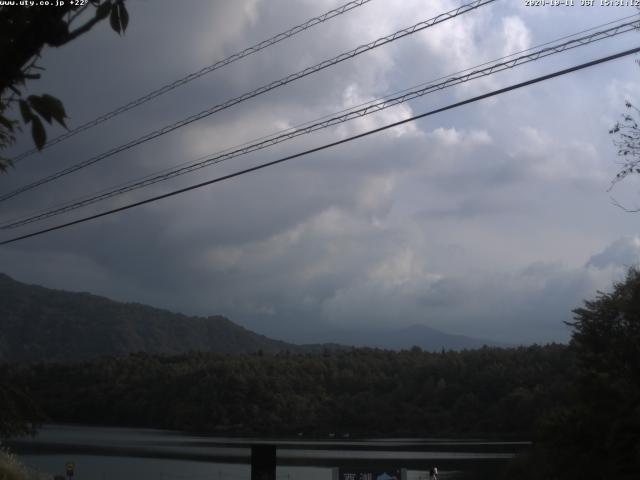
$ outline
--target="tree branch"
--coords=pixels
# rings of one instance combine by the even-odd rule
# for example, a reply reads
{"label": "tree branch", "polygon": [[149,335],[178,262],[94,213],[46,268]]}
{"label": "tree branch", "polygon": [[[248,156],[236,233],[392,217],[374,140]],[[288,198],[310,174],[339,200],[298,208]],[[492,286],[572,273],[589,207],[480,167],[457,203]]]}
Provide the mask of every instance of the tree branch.
{"label": "tree branch", "polygon": [[[86,4],[77,10],[74,14],[69,17],[67,24],[70,26],[73,21],[87,9],[90,4],[86,2]],[[68,12],[71,13],[71,12],[72,11]]]}
{"label": "tree branch", "polygon": [[85,24],[73,31],[68,33],[64,38],[64,39],[55,45],[51,45],[57,47],[58,47],[63,45],[67,43],[81,35],[87,32],[102,19],[96,16],[95,17],[85,23]]}
{"label": "tree branch", "polygon": [[611,195],[610,199],[614,205],[626,212],[629,213],[636,213],[640,212],[640,208],[633,209],[629,209],[625,207],[621,204],[613,197]]}

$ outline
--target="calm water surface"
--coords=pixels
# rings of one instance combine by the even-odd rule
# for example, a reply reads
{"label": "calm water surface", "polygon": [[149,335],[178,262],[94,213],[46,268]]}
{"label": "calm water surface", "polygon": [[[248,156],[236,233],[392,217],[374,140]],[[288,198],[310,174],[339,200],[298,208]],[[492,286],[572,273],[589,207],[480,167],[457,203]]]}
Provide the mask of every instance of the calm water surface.
{"label": "calm water surface", "polygon": [[252,438],[194,436],[177,432],[157,430],[50,425],[43,427],[34,439],[19,439],[12,446],[23,463],[33,468],[55,475],[63,475],[66,462],[73,462],[76,466],[75,480],[134,480],[147,479],[170,480],[237,480],[250,478],[250,444],[255,443],[276,443],[278,463],[277,478],[283,480],[332,480],[332,467],[371,468],[407,468],[407,480],[425,479],[430,466],[438,465],[442,480],[460,478],[470,473],[495,471],[524,446],[525,442],[488,442],[477,439],[464,440],[430,439],[369,439],[361,440],[339,439],[313,440],[301,438],[280,440]]}

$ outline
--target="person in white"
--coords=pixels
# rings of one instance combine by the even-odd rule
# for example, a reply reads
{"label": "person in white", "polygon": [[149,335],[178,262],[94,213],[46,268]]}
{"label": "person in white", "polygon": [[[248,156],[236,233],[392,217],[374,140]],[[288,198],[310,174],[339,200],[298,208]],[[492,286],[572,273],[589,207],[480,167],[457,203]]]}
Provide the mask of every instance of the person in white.
{"label": "person in white", "polygon": [[433,467],[430,471],[430,480],[438,480],[438,471],[437,467]]}

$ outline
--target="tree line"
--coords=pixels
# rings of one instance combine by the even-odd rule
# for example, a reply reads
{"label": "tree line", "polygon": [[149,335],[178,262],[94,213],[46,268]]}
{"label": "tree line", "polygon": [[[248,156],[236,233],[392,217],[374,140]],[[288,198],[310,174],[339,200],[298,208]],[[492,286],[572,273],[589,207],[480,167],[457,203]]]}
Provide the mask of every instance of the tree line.
{"label": "tree line", "polygon": [[344,351],[326,351],[322,354],[226,355],[196,352],[177,356],[139,353],[126,357],[67,363],[7,364],[0,369],[0,375],[35,399],[48,421],[164,428],[212,433],[221,431],[246,434],[277,435],[347,432],[353,435],[398,434],[429,435],[469,434],[531,436],[535,418],[567,394],[566,386],[574,358],[565,345],[549,345],[509,349],[493,348],[455,352],[429,353],[417,348],[399,352],[363,348]]}

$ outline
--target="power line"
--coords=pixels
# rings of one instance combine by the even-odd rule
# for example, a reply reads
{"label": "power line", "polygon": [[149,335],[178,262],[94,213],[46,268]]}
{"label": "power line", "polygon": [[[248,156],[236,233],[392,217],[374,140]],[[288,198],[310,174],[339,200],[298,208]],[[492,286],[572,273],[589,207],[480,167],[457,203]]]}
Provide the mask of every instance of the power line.
{"label": "power line", "polygon": [[252,91],[174,123],[161,128],[136,139],[43,178],[0,196],[0,202],[79,170],[87,167],[111,156],[158,137],[225,109],[294,81],[381,46],[448,20],[493,2],[497,0],[474,0],[474,1],[427,20],[380,38],[337,56],[268,84]]}
{"label": "power line", "polygon": [[183,188],[103,212],[13,238],[0,242],[0,245],[5,245],[99,218],[171,197],[193,190],[259,170],[336,146],[414,121],[419,119],[502,94],[534,84],[620,58],[640,52],[640,47],[631,49],[584,63],[499,89],[462,101],[458,102],[373,129],[343,139],[275,160]]}
{"label": "power line", "polygon": [[[499,71],[521,65],[554,54],[627,32],[637,28],[638,22],[629,22],[557,45],[495,65],[485,69],[473,71],[474,67],[462,71],[471,73],[462,77],[455,77],[459,72],[450,76],[446,81],[417,91],[403,90],[397,93],[409,92],[393,99],[390,95],[376,101],[366,102],[367,107],[357,111],[353,110],[358,106],[343,111],[351,113],[338,117],[330,118],[325,122],[319,122],[314,125],[308,122],[297,127],[283,131],[280,135],[274,138],[270,136],[261,137],[268,140],[252,145],[248,142],[240,146],[231,148],[217,154],[213,157],[206,157],[155,173],[136,180],[89,195],[50,209],[45,209],[33,214],[9,221],[0,226],[0,229],[15,228],[30,223],[55,216],[140,188],[184,174],[285,141],[298,136],[379,111],[423,95],[480,77],[495,73]],[[518,52],[496,60],[494,62],[514,56],[522,52]],[[572,37],[585,32],[583,31],[573,35],[561,37],[561,39]],[[531,47],[523,52],[534,50],[539,47]],[[489,65],[493,62],[485,62],[479,66]],[[633,14],[620,20],[638,16]],[[548,42],[541,45],[549,45],[555,42]],[[586,31],[594,31],[597,26]],[[616,22],[609,22],[603,25],[609,25]]]}
{"label": "power line", "polygon": [[[216,155],[231,151],[240,147],[287,132],[295,130],[330,117],[357,109],[377,102],[453,76],[468,72],[481,67],[528,52],[571,38],[611,25],[627,20],[634,17],[638,17],[639,14],[632,14],[567,35],[511,53],[496,59],[443,76],[420,83],[356,105],[304,122],[300,124],[252,139],[216,152]],[[196,159],[185,162],[127,181],[100,190],[91,194],[87,194],[65,202],[58,203],[52,210],[55,210],[107,192],[145,180],[157,175],[185,166],[194,164],[209,158],[212,154],[207,154]],[[0,228],[9,228],[11,222],[23,220],[44,212],[50,212],[52,208],[48,207],[3,223]]]}
{"label": "power line", "polygon": [[381,111],[431,93],[479,78],[487,76],[578,47],[583,46],[634,30],[640,27],[640,20],[628,22],[556,45],[533,51],[527,54],[512,58],[507,61],[490,64],[486,68],[465,70],[466,74],[458,76],[454,75],[441,82],[429,84],[425,87],[371,103],[360,108],[352,109],[346,113],[293,129],[254,143],[248,143],[235,149],[231,149],[203,159],[147,176],[140,180],[131,182],[116,188],[85,197],[79,200],[23,218],[10,221],[0,226],[2,230],[18,227],[65,213],[141,188],[182,175],[284,142],[300,136]]}
{"label": "power line", "polygon": [[[312,18],[299,25],[293,27],[259,43],[227,57],[210,65],[163,86],[141,97],[104,114],[54,138],[46,143],[43,148],[44,149],[59,143],[81,132],[89,129],[179,87],[216,70],[298,34],[306,30],[363,5],[372,0],[354,0],[334,9]],[[39,151],[36,147],[15,156],[12,160],[14,164]]]}
{"label": "power line", "polygon": [[[294,131],[345,112],[351,112],[356,109],[370,105],[442,80],[478,69],[506,59],[511,59],[515,56],[551,45],[560,41],[576,37],[583,34],[633,18],[637,18],[639,14],[633,14],[602,24],[598,25],[527,48],[496,59],[418,84],[354,106],[270,134],[218,151],[213,155],[217,156],[272,137]],[[124,193],[120,190],[127,187],[141,188],[148,185],[140,185],[145,181],[162,174],[174,171],[186,166],[192,166],[208,160],[212,155],[207,155],[143,176],[114,186],[61,203],[53,207],[42,209],[26,215],[6,221],[0,225],[0,229],[14,228],[59,214],[84,206],[100,201],[115,195],[106,195],[113,192]],[[593,34],[596,36],[609,33],[600,31]],[[627,24],[615,26],[624,28]],[[593,37],[593,41],[601,40]],[[561,47],[557,44],[554,48]],[[580,41],[584,39],[576,39]]]}

